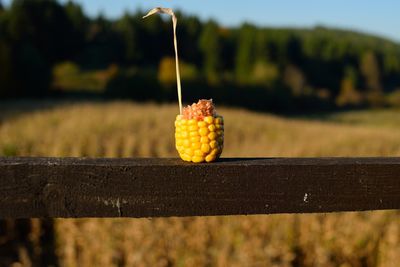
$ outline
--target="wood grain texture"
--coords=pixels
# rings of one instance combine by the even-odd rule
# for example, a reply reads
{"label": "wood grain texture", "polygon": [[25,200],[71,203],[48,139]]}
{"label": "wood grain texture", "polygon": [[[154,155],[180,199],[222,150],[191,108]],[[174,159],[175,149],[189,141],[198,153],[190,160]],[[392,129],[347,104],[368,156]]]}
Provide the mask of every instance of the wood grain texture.
{"label": "wood grain texture", "polygon": [[193,164],[185,163],[178,159],[99,159],[77,158],[0,158],[0,218],[55,217],[144,217],[232,215],[286,213],[296,213],[400,209],[400,158],[257,158],[223,159],[218,162],[209,164]]}

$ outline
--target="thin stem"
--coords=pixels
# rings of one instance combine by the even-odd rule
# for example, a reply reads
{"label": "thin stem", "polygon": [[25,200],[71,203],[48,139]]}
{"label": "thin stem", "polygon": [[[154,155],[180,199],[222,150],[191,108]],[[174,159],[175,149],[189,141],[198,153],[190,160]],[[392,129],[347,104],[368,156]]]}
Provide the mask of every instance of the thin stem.
{"label": "thin stem", "polygon": [[168,8],[157,7],[149,11],[148,14],[142,18],[146,18],[154,14],[159,13],[167,14],[171,16],[172,17],[173,27],[174,42],[175,56],[176,67],[177,85],[178,96],[179,108],[180,113],[182,116],[182,100],[181,85],[180,70],[179,66],[178,47],[177,39],[176,35],[177,19],[172,9]]}

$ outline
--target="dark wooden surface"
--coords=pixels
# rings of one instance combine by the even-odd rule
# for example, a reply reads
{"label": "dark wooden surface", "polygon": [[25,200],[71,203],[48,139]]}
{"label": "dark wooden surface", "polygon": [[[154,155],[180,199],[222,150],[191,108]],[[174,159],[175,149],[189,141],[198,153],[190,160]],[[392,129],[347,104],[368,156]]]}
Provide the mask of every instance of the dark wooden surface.
{"label": "dark wooden surface", "polygon": [[218,162],[209,164],[189,164],[177,159],[97,159],[75,158],[0,158],[0,218],[53,217],[140,217],[226,215],[352,211],[392,209],[400,209],[400,158],[259,158],[223,159]]}

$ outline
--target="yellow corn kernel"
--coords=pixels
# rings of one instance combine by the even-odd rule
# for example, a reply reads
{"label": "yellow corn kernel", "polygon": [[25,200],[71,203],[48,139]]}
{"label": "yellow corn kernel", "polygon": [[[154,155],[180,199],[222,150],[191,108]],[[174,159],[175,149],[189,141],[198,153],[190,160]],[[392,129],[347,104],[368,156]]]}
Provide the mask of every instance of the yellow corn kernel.
{"label": "yellow corn kernel", "polygon": [[212,124],[214,119],[212,116],[208,116],[204,118],[204,121],[209,124]]}
{"label": "yellow corn kernel", "polygon": [[191,143],[191,148],[196,150],[201,148],[201,143],[199,142],[193,142],[195,143]]}
{"label": "yellow corn kernel", "polygon": [[206,162],[211,162],[215,160],[216,159],[216,155],[209,155],[205,157]]}
{"label": "yellow corn kernel", "polygon": [[194,156],[191,158],[192,162],[196,163],[200,163],[204,161],[204,157],[200,156]]}
{"label": "yellow corn kernel", "polygon": [[202,144],[201,147],[201,151],[205,153],[209,153],[211,149],[209,144]]}
{"label": "yellow corn kernel", "polygon": [[198,131],[201,136],[207,136],[209,132],[210,131],[206,128],[200,128],[199,131]]}
{"label": "yellow corn kernel", "polygon": [[180,131],[185,131],[189,128],[185,125],[181,125],[179,128]]}
{"label": "yellow corn kernel", "polygon": [[187,148],[190,147],[191,144],[190,141],[191,140],[185,139],[183,141],[183,146]]}
{"label": "yellow corn kernel", "polygon": [[183,144],[183,140],[179,139],[177,140],[176,141],[176,146],[182,146]]}
{"label": "yellow corn kernel", "polygon": [[197,131],[198,130],[198,126],[196,125],[190,125],[188,129],[190,131]]}
{"label": "yellow corn kernel", "polygon": [[207,123],[203,121],[199,121],[197,125],[198,125],[199,128],[206,127],[207,125]]}
{"label": "yellow corn kernel", "polygon": [[210,155],[218,155],[221,151],[219,147],[216,147],[218,148],[214,148],[211,152]]}
{"label": "yellow corn kernel", "polygon": [[181,127],[182,126],[187,124],[187,120],[184,119],[180,120]]}
{"label": "yellow corn kernel", "polygon": [[216,126],[213,124],[212,124],[208,126],[208,130],[211,132],[214,132],[216,130]]}
{"label": "yellow corn kernel", "polygon": [[189,120],[188,119],[188,124],[189,126],[193,125],[197,125],[197,120],[193,119]]}
{"label": "yellow corn kernel", "polygon": [[194,136],[190,137],[190,142],[194,143],[199,142],[201,141],[201,137],[199,136]]}
{"label": "yellow corn kernel", "polygon": [[213,149],[217,148],[218,146],[218,142],[214,140],[210,142],[209,146]]}
{"label": "yellow corn kernel", "polygon": [[217,125],[215,126],[217,130],[223,130],[224,128],[224,126],[219,124],[215,124]]}
{"label": "yellow corn kernel", "polygon": [[200,142],[204,144],[208,144],[209,142],[209,140],[207,136],[201,136]]}
{"label": "yellow corn kernel", "polygon": [[195,156],[200,156],[204,157],[206,153],[205,153],[199,149],[197,150],[195,150],[194,153]]}
{"label": "yellow corn kernel", "polygon": [[175,136],[176,139],[180,139],[181,137],[181,136],[180,132],[176,132],[175,135]]}
{"label": "yellow corn kernel", "polygon": [[194,151],[190,148],[186,148],[185,150],[185,154],[191,156],[195,155],[194,154]]}
{"label": "yellow corn kernel", "polygon": [[217,133],[213,132],[212,131],[209,135],[208,133],[208,137],[210,140],[214,140],[218,137]]}
{"label": "yellow corn kernel", "polygon": [[187,138],[188,137],[188,133],[189,132],[184,131],[180,132],[180,136],[183,138]]}
{"label": "yellow corn kernel", "polygon": [[190,137],[194,137],[199,136],[199,132],[197,131],[192,131],[189,133]]}
{"label": "yellow corn kernel", "polygon": [[223,125],[224,123],[223,119],[221,118],[223,117],[218,117],[216,118],[215,119],[215,123],[218,125]]}
{"label": "yellow corn kernel", "polygon": [[191,156],[185,154],[181,154],[180,157],[185,161],[186,161],[190,162],[191,160]]}

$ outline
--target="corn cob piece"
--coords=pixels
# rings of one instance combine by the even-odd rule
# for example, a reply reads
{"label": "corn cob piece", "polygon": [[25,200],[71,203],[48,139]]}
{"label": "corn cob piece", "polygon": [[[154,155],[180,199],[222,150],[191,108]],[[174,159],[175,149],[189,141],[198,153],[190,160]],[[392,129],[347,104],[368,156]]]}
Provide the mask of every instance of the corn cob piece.
{"label": "corn cob piece", "polygon": [[195,163],[208,162],[212,162],[219,158],[223,150],[224,138],[224,124],[223,117],[216,114],[214,107],[211,100],[201,100],[196,104],[194,104],[183,109],[182,115],[177,115],[175,122],[175,132],[176,148],[182,160]]}

